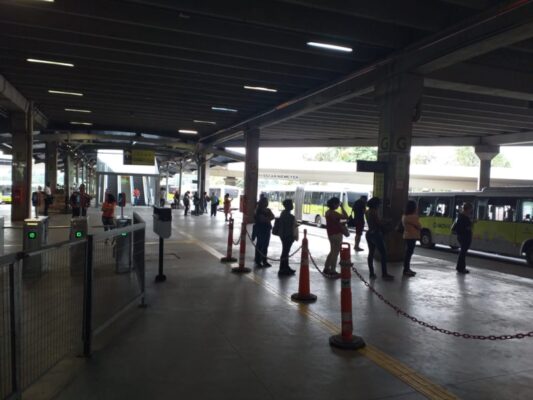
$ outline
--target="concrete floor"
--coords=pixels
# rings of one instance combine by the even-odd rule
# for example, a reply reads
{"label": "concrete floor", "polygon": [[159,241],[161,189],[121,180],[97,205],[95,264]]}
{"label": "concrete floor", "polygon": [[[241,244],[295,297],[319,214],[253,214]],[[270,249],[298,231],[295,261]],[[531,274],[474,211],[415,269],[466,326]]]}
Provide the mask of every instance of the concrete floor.
{"label": "concrete floor", "polygon": [[[340,281],[327,280],[311,268],[311,289],[319,298],[314,305],[300,306],[290,302],[290,295],[297,290],[298,277],[278,278],[276,265],[266,270],[256,270],[247,275],[236,275],[217,259],[225,253],[227,229],[222,216],[183,217],[182,211],[174,211],[173,234],[165,246],[167,283],[155,285],[157,241],[151,230],[151,208],[138,208],[147,221],[147,284],[149,308],[135,311],[135,318],[103,349],[96,351],[92,359],[83,364],[70,384],[58,395],[58,399],[322,399],[409,399],[432,398],[495,399],[533,399],[533,339],[502,341],[474,341],[441,334],[419,326],[393,312],[354,277],[352,283],[355,334],[362,336],[369,345],[363,352],[333,350],[328,343],[328,336],[340,330]],[[470,276],[458,276],[454,269],[455,253],[417,249],[412,266],[418,273],[415,278],[401,279],[399,265],[391,265],[391,272],[397,275],[395,282],[375,281],[375,287],[392,302],[418,318],[447,329],[476,334],[493,335],[532,331],[533,301],[531,295],[533,270],[520,263],[476,257],[468,257]],[[329,250],[324,228],[306,227],[309,232],[310,250],[321,266]],[[366,276],[366,253],[352,256],[355,264]],[[269,254],[278,258],[281,248],[278,238],[273,236]],[[253,251],[249,244],[246,264],[252,267]],[[60,225],[64,216],[53,217]],[[299,266],[297,253],[293,266]],[[96,221],[99,213],[92,208]]]}

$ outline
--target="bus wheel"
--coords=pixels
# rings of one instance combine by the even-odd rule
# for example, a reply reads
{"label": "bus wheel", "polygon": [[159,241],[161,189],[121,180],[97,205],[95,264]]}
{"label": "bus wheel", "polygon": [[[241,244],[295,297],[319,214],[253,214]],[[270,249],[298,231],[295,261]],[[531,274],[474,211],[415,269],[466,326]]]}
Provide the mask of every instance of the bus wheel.
{"label": "bus wheel", "polygon": [[533,266],[533,245],[531,245],[526,249],[525,253],[525,257],[527,262],[529,266]]}
{"label": "bus wheel", "polygon": [[422,230],[420,240],[421,246],[425,248],[433,248],[435,247],[435,243],[432,242],[431,233],[427,230]]}
{"label": "bus wheel", "polygon": [[321,227],[322,225],[321,217],[318,214],[315,218],[315,224],[317,227]]}

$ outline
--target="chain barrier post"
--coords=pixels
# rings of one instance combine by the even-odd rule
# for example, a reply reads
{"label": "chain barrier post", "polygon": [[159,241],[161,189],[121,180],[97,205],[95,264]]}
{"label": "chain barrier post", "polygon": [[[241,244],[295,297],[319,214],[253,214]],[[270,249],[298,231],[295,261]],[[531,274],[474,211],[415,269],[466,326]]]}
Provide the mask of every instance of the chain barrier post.
{"label": "chain barrier post", "polygon": [[229,228],[227,246],[227,255],[219,260],[223,263],[227,263],[236,262],[237,260],[236,258],[232,257],[233,235],[234,227],[234,221],[232,217],[233,216],[230,216],[229,223]]}
{"label": "chain barrier post", "polygon": [[246,216],[243,212],[243,221],[241,226],[240,245],[239,263],[238,267],[232,268],[231,272],[238,273],[247,273],[252,272],[250,268],[245,267],[246,245]]}
{"label": "chain barrier post", "polygon": [[305,228],[304,233],[304,237],[302,241],[301,264],[300,268],[299,283],[299,287],[297,293],[292,294],[291,298],[292,300],[307,303],[315,302],[318,297],[310,292],[310,284],[309,261],[309,255],[307,234],[307,230]]}
{"label": "chain barrier post", "polygon": [[365,342],[361,337],[353,335],[352,308],[351,281],[351,266],[352,268],[350,243],[342,243],[340,252],[341,258],[340,264],[341,268],[341,334],[330,336],[329,341],[330,345],[342,349],[349,349],[353,350],[361,348],[365,346]]}

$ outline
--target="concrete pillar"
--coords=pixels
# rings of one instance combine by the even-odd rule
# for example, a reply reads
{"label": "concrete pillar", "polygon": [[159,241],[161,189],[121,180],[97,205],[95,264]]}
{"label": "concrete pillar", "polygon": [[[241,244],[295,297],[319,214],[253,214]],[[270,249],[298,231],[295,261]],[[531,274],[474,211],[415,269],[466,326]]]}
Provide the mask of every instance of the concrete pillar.
{"label": "concrete pillar", "polygon": [[74,173],[75,179],[75,186],[78,187],[79,187],[80,183],[79,168],[79,161],[76,160],[74,163],[75,171],[75,175]]}
{"label": "concrete pillar", "polygon": [[206,155],[204,154],[203,154],[200,168],[201,174],[202,189],[202,193],[205,192],[209,192],[209,175],[210,161],[206,159]]}
{"label": "concrete pillar", "polygon": [[[179,182],[178,191],[180,195],[180,202],[182,198],[183,199],[182,183],[183,173],[183,161],[182,159],[179,163]],[[180,203],[178,203],[177,207],[180,208]]]}
{"label": "concrete pillar", "polygon": [[237,182],[237,178],[235,177],[225,177],[224,180],[225,184],[229,186],[235,186]]}
{"label": "concrete pillar", "polygon": [[490,183],[491,163],[492,159],[499,154],[500,150],[499,146],[489,145],[479,145],[475,147],[475,152],[480,160],[480,166],[478,178],[478,190],[490,187]]}
{"label": "concrete pillar", "polygon": [[48,142],[46,145],[46,150],[45,173],[45,184],[50,184],[50,188],[53,195],[56,191],[57,187],[57,175],[58,167],[57,169],[58,159],[58,142]]}
{"label": "concrete pillar", "polygon": [[254,222],[255,209],[257,200],[258,186],[259,147],[260,133],[259,128],[256,128],[245,131],[245,152],[244,186],[245,208],[248,223]]}
{"label": "concrete pillar", "polygon": [[[385,173],[376,173],[374,177],[374,196],[382,198],[382,212],[383,218],[390,221],[394,227],[400,221],[408,199],[409,179],[410,153],[413,122],[423,89],[423,78],[416,75],[404,74],[393,78],[376,87],[376,97],[380,110],[380,116],[378,146],[378,161],[386,163]],[[391,261],[402,261],[404,251],[403,242],[400,235],[393,230],[386,237],[388,257]]]}
{"label": "concrete pillar", "polygon": [[13,113],[10,117],[13,149],[12,168],[12,193],[11,216],[11,221],[21,221],[32,216],[30,203],[32,190],[32,181],[33,147],[33,125],[32,108],[26,113]]}

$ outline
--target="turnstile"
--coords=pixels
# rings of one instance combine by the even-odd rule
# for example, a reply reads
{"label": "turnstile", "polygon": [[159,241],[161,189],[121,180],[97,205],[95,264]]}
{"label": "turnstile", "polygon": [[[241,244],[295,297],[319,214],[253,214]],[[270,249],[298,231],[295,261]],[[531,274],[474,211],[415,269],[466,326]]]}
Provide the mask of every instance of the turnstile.
{"label": "turnstile", "polygon": [[[39,216],[41,217],[25,219],[23,227],[23,252],[30,252],[40,250],[45,245],[47,244],[48,228],[48,216]],[[23,258],[23,267],[22,272],[23,278],[27,278],[31,279],[40,277],[43,268],[42,261],[42,255],[40,254]]]}
{"label": "turnstile", "polygon": [[75,244],[70,247],[70,271],[72,275],[82,275],[83,273],[86,260],[86,254],[87,244],[85,240],[87,238],[88,230],[88,217],[73,217],[71,220],[70,234],[69,239],[72,242],[80,242],[79,244]]}
{"label": "turnstile", "polygon": [[[123,233],[115,238],[115,251],[116,269],[116,273],[121,273],[130,272],[132,268],[132,257],[133,243],[132,238],[133,236],[131,232]],[[116,227],[118,229],[132,225],[132,218],[122,217],[117,219]]]}

